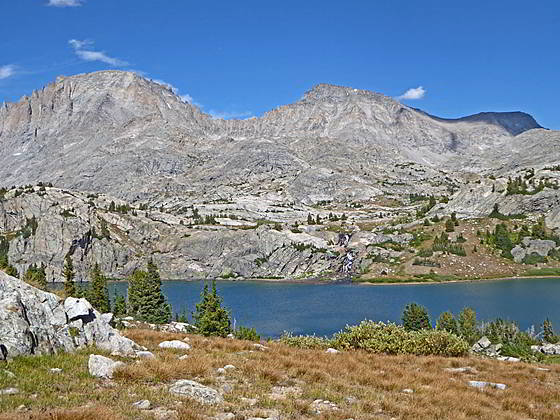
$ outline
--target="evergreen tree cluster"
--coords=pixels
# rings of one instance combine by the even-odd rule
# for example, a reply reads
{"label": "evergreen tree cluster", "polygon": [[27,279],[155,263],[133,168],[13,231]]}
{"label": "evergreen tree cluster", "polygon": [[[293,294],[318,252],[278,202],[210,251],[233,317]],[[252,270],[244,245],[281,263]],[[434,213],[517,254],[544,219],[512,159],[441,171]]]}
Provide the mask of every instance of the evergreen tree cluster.
{"label": "evergreen tree cluster", "polygon": [[449,236],[446,232],[442,232],[440,236],[435,236],[432,247],[433,252],[441,251],[443,252],[460,256],[466,256],[466,252],[463,246],[458,243],[454,243],[449,240]]}

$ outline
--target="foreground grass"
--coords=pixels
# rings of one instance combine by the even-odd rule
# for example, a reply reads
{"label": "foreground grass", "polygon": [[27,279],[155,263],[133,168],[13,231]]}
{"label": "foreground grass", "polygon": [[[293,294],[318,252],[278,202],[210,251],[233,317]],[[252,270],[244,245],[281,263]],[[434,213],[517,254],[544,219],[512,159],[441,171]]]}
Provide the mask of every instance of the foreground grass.
{"label": "foreground grass", "polygon": [[[287,419],[472,419],[518,419],[523,418],[560,419],[560,365],[546,365],[547,371],[538,369],[543,366],[520,363],[510,363],[472,357],[458,358],[374,355],[359,351],[350,351],[339,354],[327,354],[322,350],[305,350],[267,342],[268,351],[257,351],[250,342],[190,336],[191,349],[187,360],[177,360],[184,352],[159,349],[156,344],[166,339],[181,339],[185,337],[145,330],[128,330],[126,335],[149,348],[158,357],[154,360],[128,360],[112,381],[93,379],[87,372],[88,353],[104,353],[93,349],[72,354],[20,358],[0,364],[0,389],[18,387],[21,394],[0,397],[0,419],[154,419],[154,410],[142,411],[131,408],[132,403],[142,399],[150,399],[152,406],[175,410],[179,420],[211,418],[225,412],[235,413],[237,420],[252,417],[280,416]],[[225,403],[218,407],[203,407],[189,400],[172,396],[167,392],[168,384],[175,379],[193,379],[224,392]],[[490,389],[482,392],[466,385],[468,380],[481,380],[508,384],[506,391]],[[328,400],[337,404],[339,410],[315,412],[312,403],[317,399]],[[444,367],[473,367],[477,373],[450,373]],[[236,366],[224,375],[218,375],[216,370],[228,363]],[[62,373],[51,373],[50,368],[62,368]],[[10,370],[16,377],[9,377],[2,369]]]}

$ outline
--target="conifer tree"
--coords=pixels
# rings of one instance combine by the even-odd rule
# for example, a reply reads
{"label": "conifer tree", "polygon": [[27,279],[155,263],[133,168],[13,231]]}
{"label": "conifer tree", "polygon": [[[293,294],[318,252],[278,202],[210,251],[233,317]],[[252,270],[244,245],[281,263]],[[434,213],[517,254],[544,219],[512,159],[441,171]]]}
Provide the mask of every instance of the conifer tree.
{"label": "conifer tree", "polygon": [[89,292],[89,301],[94,308],[103,313],[110,312],[110,306],[107,285],[107,281],[106,277],[102,274],[98,263],[96,263],[91,273],[91,286]]}
{"label": "conifer tree", "polygon": [[116,316],[122,316],[127,314],[127,307],[125,297],[119,294],[116,294],[115,297],[114,301],[113,314]]}
{"label": "conifer tree", "polygon": [[75,275],[73,267],[73,263],[70,254],[68,254],[65,259],[65,262],[63,270],[63,274],[65,279],[64,288],[64,292],[67,297],[76,297],[76,287],[74,281]]}
{"label": "conifer tree", "polygon": [[148,322],[161,324],[171,321],[171,307],[167,302],[161,290],[161,279],[157,267],[151,258],[147,265],[147,271],[137,270],[129,277],[128,300],[128,306],[129,314],[137,318]]}
{"label": "conifer tree", "polygon": [[193,315],[198,332],[206,336],[216,335],[217,336],[225,337],[232,332],[230,315],[227,309],[222,307],[222,299],[217,293],[216,284],[213,280],[211,292],[208,290],[208,286],[206,283],[201,294],[201,300],[196,306],[196,311]]}
{"label": "conifer tree", "polygon": [[25,271],[23,278],[24,281],[42,290],[46,290],[47,284],[46,278],[45,269],[44,265],[38,268],[33,264]]}

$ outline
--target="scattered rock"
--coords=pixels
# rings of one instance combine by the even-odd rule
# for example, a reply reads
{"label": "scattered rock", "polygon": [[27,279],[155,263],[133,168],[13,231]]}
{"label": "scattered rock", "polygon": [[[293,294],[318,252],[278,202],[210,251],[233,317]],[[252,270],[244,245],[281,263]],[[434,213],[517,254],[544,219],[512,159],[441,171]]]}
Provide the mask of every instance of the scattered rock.
{"label": "scattered rock", "polygon": [[477,388],[482,389],[489,387],[495,388],[501,390],[505,390],[507,387],[507,385],[499,383],[495,383],[482,381],[469,381],[468,384],[469,386]]}
{"label": "scattered rock", "polygon": [[312,402],[311,407],[312,411],[316,414],[320,414],[325,411],[333,410],[339,410],[338,406],[334,403],[327,400],[325,400],[317,399]]}
{"label": "scattered rock", "polygon": [[406,388],[401,391],[403,393],[409,394],[413,394],[414,392],[415,391],[409,388]]}
{"label": "scattered rock", "polygon": [[474,374],[479,372],[474,368],[469,366],[465,367],[451,368],[445,368],[444,370],[448,372],[455,373],[470,373]]}
{"label": "scattered rock", "polygon": [[62,372],[62,369],[60,368],[53,368],[49,369],[49,372],[53,374],[58,374]]}
{"label": "scattered rock", "polygon": [[140,410],[149,410],[151,406],[151,404],[149,400],[141,400],[132,404],[133,407]]}
{"label": "scattered rock", "polygon": [[14,378],[16,375],[12,372],[8,370],[4,370],[6,369],[2,370],[3,373],[10,378]]}
{"label": "scattered rock", "polygon": [[175,410],[168,409],[163,407],[159,407],[151,411],[151,413],[156,420],[177,420],[178,418],[178,412]]}
{"label": "scattered rock", "polygon": [[336,354],[340,353],[340,351],[333,348],[328,348],[326,351],[326,353],[332,354]]}
{"label": "scattered rock", "polygon": [[114,370],[119,367],[124,365],[124,363],[119,361],[113,361],[112,359],[99,355],[95,355],[91,354],[89,358],[88,365],[89,372],[92,376],[96,377],[109,379],[113,377]]}
{"label": "scattered rock", "polygon": [[503,356],[499,357],[498,356],[497,360],[509,362],[520,362],[521,359],[513,357]]}
{"label": "scattered rock", "polygon": [[231,333],[226,336],[228,339],[233,339],[235,338],[234,334]]}
{"label": "scattered rock", "polygon": [[139,351],[136,353],[137,357],[142,358],[155,358],[155,356],[152,352],[146,351]]}
{"label": "scattered rock", "polygon": [[188,350],[192,348],[191,347],[190,345],[182,341],[176,340],[172,340],[170,341],[165,341],[161,342],[158,346],[161,348],[174,349]]}
{"label": "scattered rock", "polygon": [[275,386],[271,388],[271,393],[268,394],[268,398],[272,400],[284,399],[288,397],[292,398],[293,397],[299,397],[302,393],[302,389],[296,386]]}
{"label": "scattered rock", "polygon": [[0,390],[0,395],[14,395],[19,393],[19,389],[17,388],[6,388]]}
{"label": "scattered rock", "polygon": [[538,352],[543,353],[549,355],[556,355],[560,354],[560,343],[558,344],[550,344],[549,343],[539,346],[531,346],[531,350],[534,352]]}
{"label": "scattered rock", "polygon": [[207,387],[197,382],[190,380],[178,380],[170,387],[169,392],[176,395],[189,397],[194,399],[203,404],[219,404],[223,402],[222,396],[215,390],[209,387]]}
{"label": "scattered rock", "polygon": [[226,370],[233,370],[237,368],[233,365],[229,364],[227,365],[225,365],[224,368]]}
{"label": "scattered rock", "polygon": [[218,374],[221,375],[226,373],[226,370],[223,368],[218,368],[217,371]]}
{"label": "scattered rock", "polygon": [[254,343],[253,346],[256,349],[261,351],[265,351],[269,348],[263,345],[258,343]]}
{"label": "scattered rock", "polygon": [[185,360],[190,356],[186,354],[181,356],[177,359],[181,360]]}
{"label": "scattered rock", "polygon": [[214,417],[215,420],[231,420],[235,418],[235,414],[231,413],[221,413]]}

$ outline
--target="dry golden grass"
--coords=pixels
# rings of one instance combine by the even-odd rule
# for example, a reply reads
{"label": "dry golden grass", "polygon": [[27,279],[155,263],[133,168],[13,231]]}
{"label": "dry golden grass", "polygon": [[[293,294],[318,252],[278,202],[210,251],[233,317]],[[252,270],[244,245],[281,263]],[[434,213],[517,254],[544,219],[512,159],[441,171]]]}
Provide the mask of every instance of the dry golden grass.
{"label": "dry golden grass", "polygon": [[[545,366],[550,371],[538,370],[538,365],[502,362],[471,357],[457,358],[374,355],[359,351],[329,354],[322,351],[291,348],[277,343],[267,343],[268,351],[257,351],[252,343],[235,340],[189,336],[192,347],[186,360],[177,360],[183,352],[157,348],[158,343],[166,339],[183,339],[178,335],[142,330],[128,330],[126,334],[155,353],[157,359],[132,361],[117,373],[113,381],[96,380],[87,375],[87,351],[73,355],[53,356],[41,362],[44,366],[28,361],[13,361],[0,367],[14,370],[18,377],[10,379],[0,376],[0,388],[14,386],[23,390],[20,395],[0,397],[0,419],[89,419],[152,418],[152,411],[141,412],[130,407],[135,400],[149,399],[153,406],[176,410],[178,419],[199,420],[227,412],[235,413],[237,420],[255,416],[264,417],[278,415],[286,419],[474,419],[560,419],[560,365]],[[219,407],[201,406],[189,400],[171,396],[167,391],[168,384],[176,379],[193,379],[220,390],[229,389],[224,395],[225,403]],[[506,391],[491,389],[480,391],[467,385],[468,380],[480,380],[508,384]],[[317,415],[313,400],[328,400],[336,404],[339,410],[326,410]],[[54,376],[42,372],[56,365],[75,370],[66,375]],[[469,366],[476,369],[477,373],[450,373],[443,368]],[[236,366],[224,375],[217,374],[217,369],[227,364]],[[15,410],[22,404],[30,411],[23,412]],[[34,375],[34,380],[24,380],[24,375]],[[402,392],[408,388],[414,393]]]}

